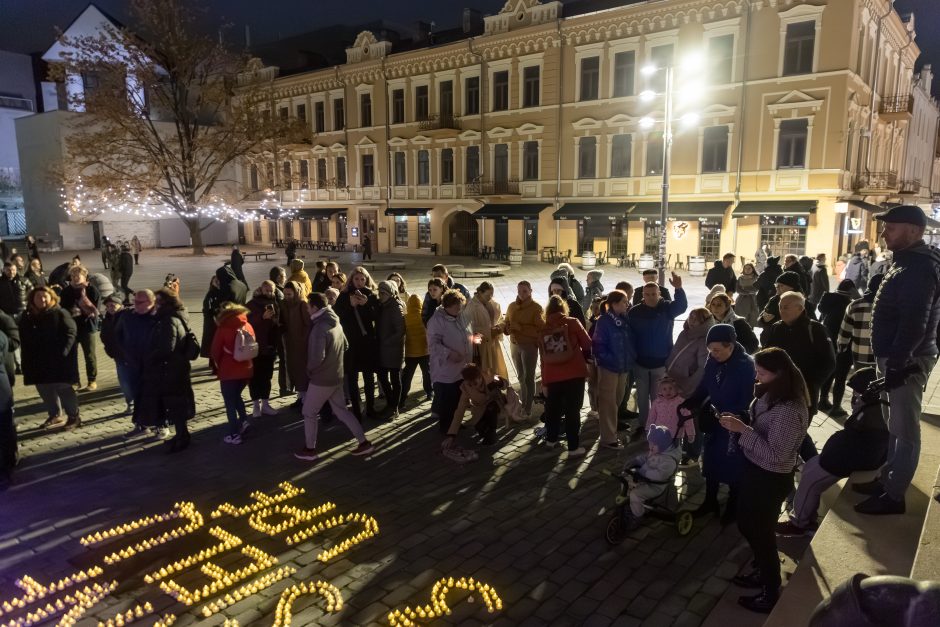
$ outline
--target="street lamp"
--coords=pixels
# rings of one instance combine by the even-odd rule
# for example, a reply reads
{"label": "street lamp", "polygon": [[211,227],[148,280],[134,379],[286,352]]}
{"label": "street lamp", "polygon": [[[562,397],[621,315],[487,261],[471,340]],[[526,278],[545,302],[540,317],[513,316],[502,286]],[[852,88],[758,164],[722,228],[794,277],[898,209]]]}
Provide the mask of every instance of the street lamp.
{"label": "street lamp", "polygon": [[[673,133],[675,64],[670,63],[662,67],[650,64],[643,67],[640,72],[648,78],[661,71],[665,73],[663,135],[662,189],[660,220],[661,227],[658,260],[659,285],[665,285],[666,275],[666,251],[670,168]],[[695,72],[700,73],[702,65],[701,55],[693,54],[683,58],[681,69],[687,72]],[[691,83],[684,91],[682,101],[683,105],[697,100],[701,92],[701,85]],[[699,120],[698,113],[686,112],[680,120],[684,127],[695,126]],[[644,116],[639,123],[641,128],[648,129],[656,123],[652,117]],[[651,101],[656,95],[654,91],[648,89],[639,94],[642,101]]]}

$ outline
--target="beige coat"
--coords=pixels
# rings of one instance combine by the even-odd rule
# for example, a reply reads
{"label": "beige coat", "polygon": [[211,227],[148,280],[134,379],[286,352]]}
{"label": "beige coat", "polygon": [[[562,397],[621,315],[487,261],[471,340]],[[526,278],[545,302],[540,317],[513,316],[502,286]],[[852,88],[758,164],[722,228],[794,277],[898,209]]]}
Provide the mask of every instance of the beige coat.
{"label": "beige coat", "polygon": [[502,315],[499,304],[492,300],[486,305],[475,295],[468,303],[463,313],[470,326],[473,333],[478,333],[483,336],[482,344],[474,345],[474,353],[479,353],[479,366],[488,373],[507,379],[508,374],[501,344],[502,332],[492,333],[492,327],[500,323]]}

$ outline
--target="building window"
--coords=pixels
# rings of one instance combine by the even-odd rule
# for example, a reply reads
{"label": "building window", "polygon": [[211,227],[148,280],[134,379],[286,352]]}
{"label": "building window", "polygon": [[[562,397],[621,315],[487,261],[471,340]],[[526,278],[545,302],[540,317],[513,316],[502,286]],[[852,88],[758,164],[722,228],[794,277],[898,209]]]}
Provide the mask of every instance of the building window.
{"label": "building window", "polygon": [[297,104],[296,107],[296,115],[297,119],[301,121],[306,122],[307,118],[306,117],[306,104]]}
{"label": "building window", "polygon": [[580,65],[580,101],[596,100],[599,96],[599,70],[600,58],[597,56],[581,59]]}
{"label": "building window", "polygon": [[344,98],[337,98],[333,100],[334,116],[334,130],[343,130],[345,127]]}
{"label": "building window", "polygon": [[509,106],[509,74],[508,70],[494,72],[493,77],[493,111],[501,111],[508,110]]}
{"label": "building window", "polygon": [[453,149],[449,148],[441,150],[441,184],[452,184],[454,181],[454,162]]}
{"label": "building window", "polygon": [[504,183],[508,181],[509,177],[509,148],[508,144],[495,144],[493,154],[493,171],[495,183]]}
{"label": "building window", "polygon": [[417,181],[418,185],[430,185],[430,171],[429,150],[419,150],[417,155],[418,159],[418,164]]}
{"label": "building window", "polygon": [[707,77],[708,81],[713,84],[723,84],[731,81],[732,75],[734,36],[730,34],[710,38],[708,41],[708,51],[709,73]]}
{"label": "building window", "polygon": [[394,186],[406,186],[406,157],[405,153],[401,151],[394,152]]}
{"label": "building window", "polygon": [[301,220],[301,238],[305,240],[310,240],[311,236],[311,220]]}
{"label": "building window", "polygon": [[726,172],[727,168],[728,138],[728,126],[715,126],[704,129],[703,137],[702,158],[702,173]]}
{"label": "building window", "polygon": [[667,44],[658,46],[652,47],[650,55],[650,62],[658,71],[654,72],[649,78],[649,85],[650,89],[656,92],[661,92],[665,91],[665,85],[666,73],[663,69],[673,64],[674,48],[672,44]]}
{"label": "building window", "polygon": [[588,136],[590,137],[580,137],[578,145],[578,178],[583,179],[590,179],[596,177],[596,147],[597,141],[596,137]]}
{"label": "building window", "polygon": [[282,121],[288,121],[289,119],[289,108],[287,107],[280,107],[279,110],[279,116]]}
{"label": "building window", "polygon": [[469,146],[466,150],[466,177],[465,181],[469,183],[477,181],[480,176],[480,150],[479,146]]}
{"label": "building window", "polygon": [[657,256],[659,252],[660,241],[662,230],[661,225],[657,222],[648,220],[644,222],[644,246],[643,250],[644,254]]}
{"label": "building window", "polygon": [[284,161],[282,165],[282,189],[288,190],[292,189],[291,162],[289,161]]}
{"label": "building window", "polygon": [[268,227],[268,235],[269,241],[273,242],[279,239],[278,234],[278,224],[276,220],[266,220]]}
{"label": "building window", "polygon": [[635,58],[635,51],[626,51],[615,54],[614,59],[614,88],[613,97],[619,97],[634,95]]}
{"label": "building window", "polygon": [[418,248],[431,248],[431,231],[430,216],[426,214],[424,215],[418,216]]}
{"label": "building window", "polygon": [[806,235],[808,220],[807,216],[761,216],[761,228],[760,241],[768,244],[774,255],[783,256],[790,254],[800,256],[805,254],[806,248]]}
{"label": "building window", "polygon": [[253,238],[255,242],[260,242],[262,239],[262,229],[260,220],[255,220],[253,223]]}
{"label": "building window", "polygon": [[363,127],[368,127],[372,126],[372,111],[371,94],[367,93],[362,93],[360,96],[360,103],[361,125]]}
{"label": "building window", "polygon": [[299,183],[301,189],[308,189],[309,185],[309,160],[300,160],[300,179]]}
{"label": "building window", "polygon": [[249,171],[249,183],[250,191],[259,191],[259,180],[258,169],[257,165],[251,164]]}
{"label": "building window", "polygon": [[348,238],[348,221],[346,212],[338,214],[336,219],[337,239],[340,242],[346,242]]}
{"label": "building window", "polygon": [[539,180],[539,145],[538,141],[525,141],[523,149],[523,180]]}
{"label": "building window", "polygon": [[449,80],[439,82],[439,112],[442,117],[450,118],[453,114],[453,82]]}
{"label": "building window", "polygon": [[808,129],[808,120],[803,118],[785,120],[781,121],[779,129],[777,163],[777,169],[806,168],[806,149]]}
{"label": "building window", "polygon": [[314,121],[315,125],[315,131],[319,133],[325,131],[325,102],[315,102],[315,117]]}
{"label": "building window", "polygon": [[427,85],[422,85],[415,88],[415,113],[417,121],[423,121],[429,119],[429,89]]}
{"label": "building window", "polygon": [[318,240],[325,241],[329,239],[329,222],[326,220],[318,220],[317,223]]}
{"label": "building window", "polygon": [[470,77],[465,80],[465,115],[472,115],[479,114],[480,108],[480,77]]}
{"label": "building window", "polygon": [[347,188],[346,163],[346,157],[337,157],[336,164],[336,168],[337,188]]}
{"label": "building window", "polygon": [[699,220],[699,255],[705,258],[706,263],[710,263],[720,259],[720,245],[721,220]]}
{"label": "building window", "polygon": [[632,155],[632,135],[628,134],[619,134],[613,136],[612,140],[611,161],[611,177],[627,177],[631,176]]}
{"label": "building window", "polygon": [[265,163],[265,170],[266,178],[264,182],[264,188],[272,188],[276,186],[275,177],[275,164],[271,162]]}
{"label": "building window", "polygon": [[327,187],[327,163],[325,158],[318,158],[316,163],[317,177],[317,184],[318,188],[323,188]]}
{"label": "building window", "polygon": [[369,186],[374,186],[374,158],[372,154],[362,155],[362,166],[361,168],[362,186],[366,187]]}
{"label": "building window", "polygon": [[783,75],[792,75],[809,73],[813,72],[813,60],[815,37],[816,21],[808,21],[788,24],[785,37]]}
{"label": "building window", "polygon": [[540,66],[529,66],[524,68],[523,73],[523,107],[535,107],[540,105]]}
{"label": "building window", "polygon": [[395,124],[403,123],[405,120],[405,106],[404,89],[397,89],[392,92],[392,123]]}
{"label": "building window", "polygon": [[646,175],[661,175],[663,171],[663,137],[661,132],[650,132],[647,139],[646,162]]}
{"label": "building window", "polygon": [[403,248],[407,248],[409,244],[408,241],[408,222],[409,218],[406,216],[395,216],[395,239],[394,243],[395,247]]}

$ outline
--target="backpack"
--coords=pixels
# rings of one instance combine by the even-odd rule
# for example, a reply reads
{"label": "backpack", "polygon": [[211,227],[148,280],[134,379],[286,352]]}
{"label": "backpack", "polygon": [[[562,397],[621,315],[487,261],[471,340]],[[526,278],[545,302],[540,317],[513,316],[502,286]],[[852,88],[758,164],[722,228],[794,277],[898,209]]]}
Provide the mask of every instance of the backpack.
{"label": "backpack", "polygon": [[540,346],[541,358],[543,363],[554,364],[567,362],[573,357],[576,349],[569,334],[568,325],[564,323],[556,327],[546,328],[541,332],[540,339]]}
{"label": "backpack", "polygon": [[233,358],[237,361],[241,362],[250,361],[257,357],[259,353],[259,346],[255,338],[245,327],[241,327],[236,331],[234,348],[232,354]]}

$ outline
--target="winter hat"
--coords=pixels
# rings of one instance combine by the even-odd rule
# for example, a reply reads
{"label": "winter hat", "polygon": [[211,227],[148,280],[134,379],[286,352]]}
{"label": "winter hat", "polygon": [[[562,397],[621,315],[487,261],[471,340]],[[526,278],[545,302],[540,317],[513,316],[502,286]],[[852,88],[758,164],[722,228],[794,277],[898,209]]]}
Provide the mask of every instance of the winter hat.
{"label": "winter hat", "polygon": [[650,444],[656,445],[659,451],[662,452],[667,450],[672,446],[673,440],[672,434],[666,426],[660,425],[651,425],[648,431],[647,439]]}
{"label": "winter hat", "polygon": [[709,330],[706,336],[706,345],[714,342],[727,343],[735,343],[737,340],[737,335],[733,325],[727,324],[714,324]]}
{"label": "winter hat", "polygon": [[559,285],[564,291],[566,295],[569,292],[570,288],[567,278],[563,277],[553,277],[549,285],[549,294],[551,294],[551,289],[553,285]]}
{"label": "winter hat", "polygon": [[793,271],[786,271],[779,275],[775,280],[775,284],[782,284],[792,288],[795,291],[801,291],[801,284],[799,275]]}
{"label": "winter hat", "polygon": [[770,266],[775,265],[779,265],[780,257],[781,256],[768,256],[767,261],[767,265]]}
{"label": "winter hat", "polygon": [[870,384],[877,379],[877,373],[874,367],[866,367],[858,370],[848,379],[847,384],[850,389],[857,393],[862,394],[867,391]]}
{"label": "winter hat", "polygon": [[599,280],[603,276],[604,272],[602,269],[596,269],[587,273],[587,278],[589,281],[593,278]]}
{"label": "winter hat", "polygon": [[557,265],[557,270],[564,270],[568,276],[574,276],[574,268],[568,263],[561,263]]}
{"label": "winter hat", "polygon": [[381,281],[378,285],[378,292],[380,293],[384,292],[392,296],[396,295],[398,293],[398,289],[397,284],[390,281]]}
{"label": "winter hat", "polygon": [[[863,240],[863,241],[858,242],[854,248],[854,251],[857,253],[863,250],[869,250],[870,246],[868,242]],[[882,213],[878,215],[883,215]]]}
{"label": "winter hat", "polygon": [[843,279],[839,284],[837,288],[837,292],[847,293],[851,293],[855,289],[855,285],[853,280],[847,279]]}

